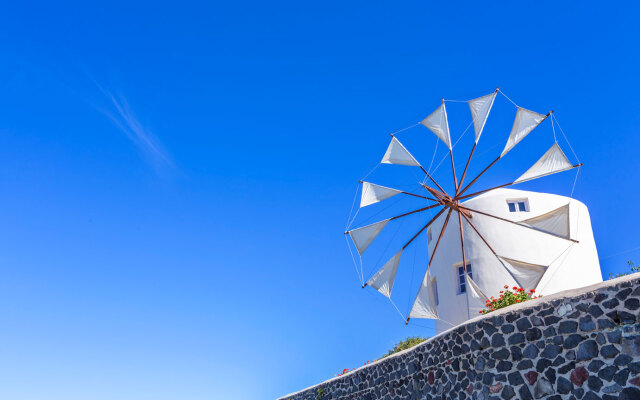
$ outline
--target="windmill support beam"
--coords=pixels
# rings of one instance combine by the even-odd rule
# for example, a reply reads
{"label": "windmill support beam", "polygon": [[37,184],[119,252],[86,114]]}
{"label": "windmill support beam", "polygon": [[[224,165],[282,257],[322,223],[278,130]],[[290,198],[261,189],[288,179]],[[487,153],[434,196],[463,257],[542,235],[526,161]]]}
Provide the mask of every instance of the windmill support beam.
{"label": "windmill support beam", "polygon": [[448,209],[444,208],[438,212],[432,219],[415,234],[402,248],[403,250],[413,241],[426,229],[443,213]]}
{"label": "windmill support beam", "polygon": [[460,180],[459,185],[456,191],[456,197],[458,194],[458,192],[464,181],[466,176],[469,165],[475,150],[477,146],[477,142],[474,142],[474,144],[471,151],[464,169]]}
{"label": "windmill support beam", "polygon": [[[477,192],[463,196],[458,195],[457,199],[462,200],[482,194],[492,190],[505,187],[519,183],[523,183],[523,182],[541,178],[551,174],[546,174],[529,179],[521,181],[516,181],[497,186]],[[574,165],[570,168],[563,170],[554,172],[552,173],[562,172],[579,167],[584,165],[581,163]]]}
{"label": "windmill support beam", "polygon": [[449,208],[449,211],[445,220],[443,226],[441,230],[435,246],[430,258],[427,269],[427,272],[432,263],[440,242],[441,238],[442,238],[448,223],[452,210],[453,209]]}

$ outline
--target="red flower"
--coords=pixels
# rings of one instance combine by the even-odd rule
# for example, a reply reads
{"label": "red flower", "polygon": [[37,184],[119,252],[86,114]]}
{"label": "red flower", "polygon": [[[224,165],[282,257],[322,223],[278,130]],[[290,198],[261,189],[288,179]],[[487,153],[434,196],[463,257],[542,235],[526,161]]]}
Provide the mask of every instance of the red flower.
{"label": "red flower", "polygon": [[531,293],[535,293],[535,290],[533,289],[530,290]]}
{"label": "red flower", "polygon": [[500,291],[499,293],[504,293],[504,291]]}
{"label": "red flower", "polygon": [[505,285],[504,288],[507,289],[508,289],[508,285]]}
{"label": "red flower", "polygon": [[514,290],[518,290],[518,287],[514,286],[513,289]]}

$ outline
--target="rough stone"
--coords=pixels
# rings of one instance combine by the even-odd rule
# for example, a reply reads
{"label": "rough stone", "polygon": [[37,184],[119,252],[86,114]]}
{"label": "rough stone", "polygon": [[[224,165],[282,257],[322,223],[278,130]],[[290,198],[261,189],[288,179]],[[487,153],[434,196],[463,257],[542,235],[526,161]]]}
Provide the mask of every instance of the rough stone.
{"label": "rough stone", "polygon": [[579,367],[575,369],[571,372],[570,379],[573,384],[577,386],[582,386],[583,383],[588,379],[589,375],[588,371],[583,367]]}
{"label": "rough stone", "polygon": [[541,354],[541,358],[542,357],[549,359],[555,358],[560,352],[562,350],[561,347],[557,346],[558,345],[550,344],[552,345],[547,345]]}
{"label": "rough stone", "polygon": [[501,397],[505,400],[509,400],[513,398],[516,394],[512,386],[506,386],[502,391]]}
{"label": "rough stone", "polygon": [[640,390],[636,388],[632,387],[628,387],[621,390],[618,400],[635,400],[640,399]]}
{"label": "rough stone", "polygon": [[524,374],[525,378],[529,384],[529,385],[533,385],[537,380],[538,376],[538,373],[534,371],[530,371]]}
{"label": "rough stone", "polygon": [[596,392],[599,392],[603,385],[603,384],[602,380],[598,378],[598,377],[593,375],[588,378],[587,382],[587,386],[592,390]]}
{"label": "rough stone", "polygon": [[640,357],[640,335],[630,337],[626,337],[622,339],[622,349],[624,353],[630,356],[635,357]]}
{"label": "rough stone", "polygon": [[600,353],[602,357],[608,358],[612,358],[619,354],[620,353],[618,349],[613,345],[609,344],[609,345],[604,346],[600,349]]}
{"label": "rough stone", "polygon": [[534,387],[534,395],[536,399],[539,399],[545,396],[549,395],[554,394],[553,386],[552,385],[549,381],[544,378],[540,378],[537,382]]}
{"label": "rough stone", "polygon": [[589,372],[598,372],[600,369],[604,364],[604,363],[602,360],[596,359],[590,362],[587,368]]}
{"label": "rough stone", "polygon": [[593,340],[587,340],[579,345],[577,353],[577,360],[580,361],[588,360],[597,356],[598,354],[598,348],[597,343]]}
{"label": "rough stone", "polygon": [[573,389],[573,385],[570,381],[563,377],[559,377],[557,380],[556,387],[557,387],[557,391],[562,394],[567,394]]}
{"label": "rough stone", "polygon": [[563,334],[565,334],[577,332],[578,324],[577,322],[569,320],[569,321],[561,321],[558,327],[558,333]]}

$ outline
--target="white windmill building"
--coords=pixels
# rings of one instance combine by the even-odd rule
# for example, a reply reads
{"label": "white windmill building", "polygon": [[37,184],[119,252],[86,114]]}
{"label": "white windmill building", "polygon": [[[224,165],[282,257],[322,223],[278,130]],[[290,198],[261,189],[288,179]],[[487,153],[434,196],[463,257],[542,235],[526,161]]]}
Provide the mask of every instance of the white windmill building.
{"label": "white windmill building", "polygon": [[446,144],[450,154],[454,180],[454,193],[447,193],[394,136],[381,163],[418,167],[425,173],[425,181],[421,184],[427,193],[415,194],[362,181],[361,208],[398,195],[409,195],[424,199],[426,206],[365,226],[347,231],[361,256],[387,224],[395,220],[429,210],[438,211],[418,232],[413,232],[406,244],[363,285],[372,287],[390,299],[402,252],[421,234],[427,234],[429,258],[422,282],[406,320],[417,318],[435,319],[438,333],[476,316],[484,308],[488,296],[496,294],[506,285],[534,289],[537,294],[546,295],[599,282],[602,278],[588,210],[584,204],[568,197],[505,188],[509,186],[582,166],[570,162],[556,142],[532,167],[516,180],[493,188],[476,192],[469,190],[479,178],[502,158],[529,133],[553,113],[543,115],[518,107],[512,128],[503,152],[468,184],[464,185],[468,167],[498,91],[469,102],[475,133],[475,141],[460,179],[456,175],[445,103],[420,123],[433,132]]}

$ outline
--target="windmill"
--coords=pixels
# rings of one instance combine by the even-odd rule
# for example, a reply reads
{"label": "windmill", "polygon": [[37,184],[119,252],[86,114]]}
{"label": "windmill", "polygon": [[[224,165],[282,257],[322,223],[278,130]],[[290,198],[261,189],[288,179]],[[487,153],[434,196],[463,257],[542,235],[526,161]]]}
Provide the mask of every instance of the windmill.
{"label": "windmill", "polygon": [[[490,188],[473,191],[474,185],[528,135],[548,118],[557,125],[553,111],[543,114],[517,106],[497,88],[493,93],[467,101],[473,124],[474,142],[461,174],[457,174],[445,99],[439,107],[416,125],[428,128],[447,148],[453,180],[453,190],[446,191],[429,170],[425,169],[394,134],[380,164],[391,164],[418,168],[424,176],[420,183],[421,192],[416,193],[361,180],[360,209],[396,196],[410,196],[424,202],[422,207],[352,229],[348,226],[346,231],[360,258],[389,223],[429,211],[435,214],[415,232],[410,232],[406,240],[389,260],[367,280],[361,279],[362,287],[374,288],[390,300],[402,254],[417,238],[434,228],[438,238],[429,239],[428,259],[425,273],[408,315],[404,315],[396,308],[407,324],[411,318],[424,318],[448,321],[437,330],[443,330],[446,325],[453,326],[471,317],[471,313],[483,308],[488,294],[493,294],[507,282],[529,289],[536,289],[545,284],[547,294],[600,281],[599,267],[588,212],[581,202],[561,196],[507,189],[514,185],[582,167],[582,163],[571,163],[556,140],[536,162],[516,179]],[[515,118],[501,153],[472,178],[468,177],[469,167],[498,93],[502,94],[516,107]],[[575,275],[578,263],[585,265],[578,278],[569,278]],[[565,277],[560,283],[550,281],[550,275]],[[439,281],[446,281],[446,291],[438,290]],[[438,299],[456,291],[444,304]],[[519,246],[514,240],[528,243],[526,247]],[[470,260],[473,259],[474,267],[472,272]],[[436,281],[434,268],[438,270]]]}

